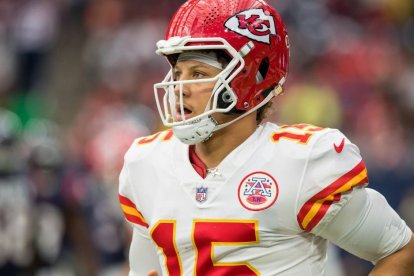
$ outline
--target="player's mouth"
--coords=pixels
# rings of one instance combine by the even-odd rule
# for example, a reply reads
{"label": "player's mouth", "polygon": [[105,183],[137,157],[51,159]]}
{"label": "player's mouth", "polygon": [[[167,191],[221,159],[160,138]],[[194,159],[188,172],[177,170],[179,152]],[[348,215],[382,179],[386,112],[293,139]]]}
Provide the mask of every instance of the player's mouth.
{"label": "player's mouth", "polygon": [[185,105],[183,109],[184,113],[184,119],[181,112],[181,110],[180,105],[176,105],[176,116],[175,121],[181,121],[186,120],[192,117],[193,113],[192,109],[190,107],[186,106]]}

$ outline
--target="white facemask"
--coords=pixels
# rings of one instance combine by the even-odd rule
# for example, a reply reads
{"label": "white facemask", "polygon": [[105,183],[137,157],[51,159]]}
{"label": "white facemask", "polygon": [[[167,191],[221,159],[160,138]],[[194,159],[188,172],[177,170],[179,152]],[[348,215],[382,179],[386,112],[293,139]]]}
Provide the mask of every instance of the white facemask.
{"label": "white facemask", "polygon": [[[223,70],[217,76],[207,79],[174,81],[172,68],[162,82],[154,84],[154,91],[157,107],[163,124],[167,127],[171,127],[176,137],[186,144],[196,144],[205,141],[210,138],[213,132],[225,127],[238,120],[250,114],[268,102],[273,97],[280,93],[284,79],[281,80],[279,84],[262,102],[231,121],[222,124],[218,124],[211,115],[215,113],[229,113],[235,106],[238,99],[236,94],[230,86],[230,82],[242,71],[245,66],[244,56],[250,52],[253,46],[251,41],[245,44],[238,53],[224,38],[202,38],[180,37],[173,37],[168,40],[162,40],[157,43],[158,50],[156,52],[162,55],[180,54],[185,52],[186,54],[180,56],[181,59],[189,59],[192,51],[224,50],[230,55],[231,59],[227,66],[224,69],[215,56],[207,55],[198,53],[191,58]],[[193,83],[216,83],[203,113],[185,120],[183,88],[184,86]],[[183,119],[180,121],[173,121],[177,112],[176,107],[177,102],[180,107],[178,111]],[[229,104],[224,107],[219,106],[219,100],[223,100]],[[174,90],[175,86],[179,88],[178,96]],[[227,99],[219,99],[224,94]],[[226,93],[219,93],[222,91],[226,91]]]}
{"label": "white facemask", "polygon": [[[178,60],[195,60],[223,70],[218,75],[212,78],[195,80],[190,80],[174,81],[171,69],[163,81],[154,85],[154,90],[157,106],[164,125],[172,128],[176,137],[186,144],[194,144],[206,141],[219,126],[215,120],[210,116],[214,113],[227,113],[237,104],[237,97],[228,83],[244,68],[244,60],[225,40],[218,38],[212,39],[218,46],[208,46],[203,45],[195,46],[179,46],[187,43],[188,38],[183,38],[179,41],[160,41],[157,45],[161,52],[170,54],[175,53],[180,53]],[[184,106],[183,86],[194,83],[216,83],[203,113],[185,120]],[[226,50],[234,56],[225,69],[217,59],[216,53],[193,52],[199,50],[209,50],[213,49]],[[226,90],[229,104],[225,109],[218,106],[220,92]],[[181,121],[173,121],[177,112],[176,107],[177,102],[180,105]],[[177,96],[174,91],[174,87],[179,87],[179,92]],[[193,41],[198,39],[190,39]]]}

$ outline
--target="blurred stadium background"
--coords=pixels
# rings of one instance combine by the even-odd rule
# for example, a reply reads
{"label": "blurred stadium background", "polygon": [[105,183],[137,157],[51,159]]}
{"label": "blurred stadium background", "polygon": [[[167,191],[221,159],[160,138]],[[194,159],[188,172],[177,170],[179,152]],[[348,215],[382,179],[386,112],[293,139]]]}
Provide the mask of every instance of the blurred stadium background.
{"label": "blurred stadium background", "polygon": [[[129,236],[117,202],[117,179],[123,155],[133,138],[156,131],[161,127],[153,100],[152,84],[163,78],[168,69],[165,60],[154,53],[156,40],[162,39],[170,17],[183,0],[0,0],[0,275],[126,275],[125,262]],[[410,0],[304,0],[270,1],[282,15],[289,31],[292,51],[290,72],[284,94],[277,99],[273,119],[281,123],[305,122],[322,126],[339,128],[359,146],[367,164],[372,187],[382,192],[393,206],[413,229],[414,221],[414,2]],[[332,246],[332,269],[329,275],[366,275],[372,266]]]}

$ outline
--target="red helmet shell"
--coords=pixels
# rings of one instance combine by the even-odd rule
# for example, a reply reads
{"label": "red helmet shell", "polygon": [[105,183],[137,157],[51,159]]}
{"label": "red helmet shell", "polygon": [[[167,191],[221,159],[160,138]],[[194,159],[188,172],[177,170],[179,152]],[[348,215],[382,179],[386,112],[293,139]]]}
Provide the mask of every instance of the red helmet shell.
{"label": "red helmet shell", "polygon": [[[259,104],[265,97],[262,92],[275,87],[287,75],[289,59],[289,46],[286,28],[279,14],[272,7],[262,0],[189,0],[180,7],[173,17],[168,27],[165,39],[167,40],[172,37],[211,38],[218,37],[225,39],[238,53],[244,45],[251,41],[254,45],[251,51],[243,57],[245,62],[245,68],[229,83],[238,97],[236,109],[241,110],[248,110]],[[261,82],[256,80],[257,72],[264,69],[265,76]]]}

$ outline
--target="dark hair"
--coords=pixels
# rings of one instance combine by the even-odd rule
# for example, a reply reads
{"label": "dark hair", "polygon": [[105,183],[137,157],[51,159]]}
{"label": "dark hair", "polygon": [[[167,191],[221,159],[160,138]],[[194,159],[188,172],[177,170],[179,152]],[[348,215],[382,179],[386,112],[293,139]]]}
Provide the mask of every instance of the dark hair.
{"label": "dark hair", "polygon": [[214,50],[215,54],[216,53],[218,61],[222,64],[223,68],[224,68],[229,64],[232,59],[224,50]]}
{"label": "dark hair", "polygon": [[273,101],[269,101],[263,106],[258,109],[256,115],[256,122],[258,126],[269,114],[270,114],[273,109]]}

